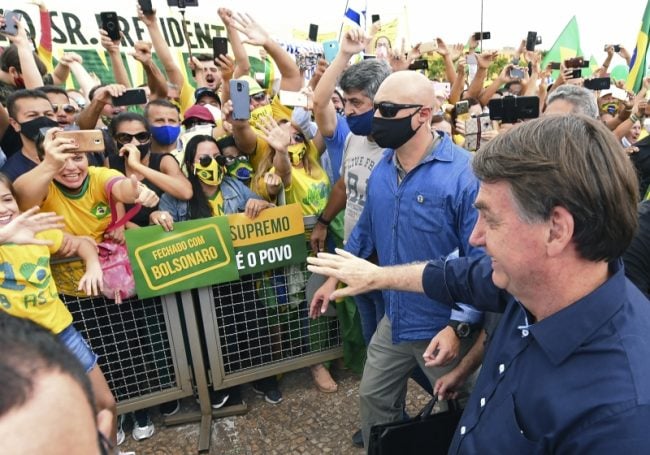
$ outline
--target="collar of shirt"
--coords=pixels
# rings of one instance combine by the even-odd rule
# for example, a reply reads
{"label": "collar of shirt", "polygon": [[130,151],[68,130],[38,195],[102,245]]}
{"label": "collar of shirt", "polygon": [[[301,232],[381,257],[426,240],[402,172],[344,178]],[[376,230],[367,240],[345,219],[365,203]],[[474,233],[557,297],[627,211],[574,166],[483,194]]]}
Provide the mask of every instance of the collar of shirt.
{"label": "collar of shirt", "polygon": [[[447,150],[441,151],[436,149],[443,148],[437,145],[445,145],[444,140],[444,136],[440,133],[436,132],[432,134],[433,140],[424,156],[418,165],[429,160],[434,158],[439,159],[442,161],[451,161],[452,155],[450,154],[451,148],[448,143]],[[407,173],[403,168],[396,154],[393,150],[392,162],[397,171],[398,181],[399,183],[405,177]],[[443,155],[442,159],[437,155]],[[434,156],[434,152],[438,152]],[[443,140],[442,144],[439,143]]]}
{"label": "collar of shirt", "polygon": [[625,294],[626,281],[623,273],[622,261],[619,259],[609,264],[610,279],[586,296],[558,312],[529,327],[530,333],[537,341],[550,360],[556,365],[560,364],[591,336],[622,307],[623,303],[620,296]]}

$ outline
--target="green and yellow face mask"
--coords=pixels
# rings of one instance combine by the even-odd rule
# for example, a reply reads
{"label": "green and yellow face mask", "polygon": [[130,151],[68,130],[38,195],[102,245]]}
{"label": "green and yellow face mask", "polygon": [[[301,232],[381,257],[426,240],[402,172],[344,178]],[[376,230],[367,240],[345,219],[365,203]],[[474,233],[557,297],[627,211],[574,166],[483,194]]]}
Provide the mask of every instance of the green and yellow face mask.
{"label": "green and yellow face mask", "polygon": [[307,149],[305,144],[294,144],[288,146],[288,150],[292,165],[296,166],[300,164],[303,158],[306,153]]}
{"label": "green and yellow face mask", "polygon": [[231,159],[226,169],[228,174],[246,184],[250,181],[253,172],[253,168],[246,156],[238,156],[232,159]]}
{"label": "green and yellow face mask", "polygon": [[218,186],[223,180],[225,173],[225,167],[217,162],[218,161],[213,158],[205,156],[200,159],[199,163],[195,163],[194,168],[194,172],[201,182],[211,186]]}

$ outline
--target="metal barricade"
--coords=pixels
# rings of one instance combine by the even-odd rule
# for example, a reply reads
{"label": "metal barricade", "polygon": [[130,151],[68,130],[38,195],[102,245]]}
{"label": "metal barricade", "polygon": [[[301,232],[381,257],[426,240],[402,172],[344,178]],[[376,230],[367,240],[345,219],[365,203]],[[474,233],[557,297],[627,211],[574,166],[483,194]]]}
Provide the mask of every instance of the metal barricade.
{"label": "metal barricade", "polygon": [[[118,304],[101,296],[83,297],[59,294],[73,316],[75,327],[89,343],[91,348],[99,357],[98,363],[117,401],[118,413],[125,413],[189,396],[193,393],[192,384],[179,313],[176,294],[147,299],[129,298]],[[74,261],[52,261],[52,270],[59,286],[66,288],[65,278],[78,275],[71,269],[76,266]]]}

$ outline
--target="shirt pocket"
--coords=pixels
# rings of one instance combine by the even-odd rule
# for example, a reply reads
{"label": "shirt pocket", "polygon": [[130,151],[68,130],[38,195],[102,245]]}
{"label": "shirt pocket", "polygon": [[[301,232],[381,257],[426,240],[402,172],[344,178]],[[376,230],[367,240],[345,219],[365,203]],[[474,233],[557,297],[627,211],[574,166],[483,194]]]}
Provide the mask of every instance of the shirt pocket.
{"label": "shirt pocket", "polygon": [[411,197],[412,199],[407,210],[409,211],[409,221],[410,227],[418,231],[427,232],[439,232],[443,226],[445,214],[443,199],[438,195],[428,192],[415,192]]}
{"label": "shirt pocket", "polygon": [[514,398],[511,394],[506,397],[502,403],[495,405],[494,409],[486,409],[476,429],[477,441],[479,445],[485,444],[485,446],[490,448],[489,453],[531,454],[536,453],[535,449],[538,444],[534,441],[528,439],[525,433],[525,428],[521,427],[516,411]]}

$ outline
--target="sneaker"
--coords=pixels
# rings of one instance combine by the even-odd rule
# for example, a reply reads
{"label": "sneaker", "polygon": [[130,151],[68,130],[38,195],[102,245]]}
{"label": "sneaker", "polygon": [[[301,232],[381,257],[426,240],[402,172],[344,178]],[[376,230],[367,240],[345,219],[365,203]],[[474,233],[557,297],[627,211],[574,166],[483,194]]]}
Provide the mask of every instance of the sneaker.
{"label": "sneaker", "polygon": [[229,394],[225,393],[222,391],[218,391],[210,390],[210,398],[211,404],[213,409],[218,409],[224,406],[230,397]]}
{"label": "sneaker", "polygon": [[276,404],[280,403],[283,399],[282,394],[277,386],[269,387],[266,391],[259,381],[252,383],[252,387],[255,393],[259,395],[264,396],[265,401],[271,404]]}
{"label": "sneaker", "polygon": [[362,430],[360,429],[354,433],[352,437],[352,442],[355,447],[360,448],[364,448],[364,444]]}
{"label": "sneaker", "polygon": [[134,424],[132,434],[133,439],[137,441],[143,440],[152,437],[155,431],[155,428],[153,423],[150,419],[148,410],[139,410],[134,413],[135,415]]}
{"label": "sneaker", "polygon": [[125,438],[125,433],[123,429],[123,424],[125,416],[126,415],[119,415],[117,423],[118,427],[117,436],[117,446],[121,445],[124,441],[126,437]]}
{"label": "sneaker", "polygon": [[180,401],[178,400],[168,402],[164,403],[159,406],[159,410],[162,415],[166,417],[172,416],[178,413],[180,409]]}

